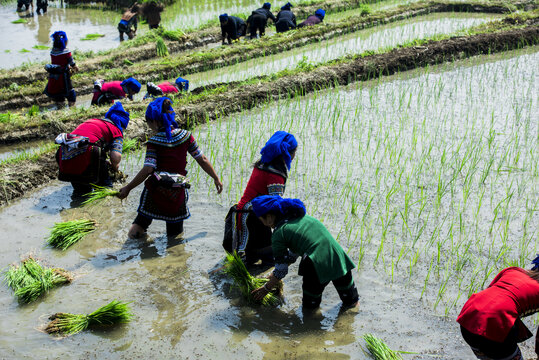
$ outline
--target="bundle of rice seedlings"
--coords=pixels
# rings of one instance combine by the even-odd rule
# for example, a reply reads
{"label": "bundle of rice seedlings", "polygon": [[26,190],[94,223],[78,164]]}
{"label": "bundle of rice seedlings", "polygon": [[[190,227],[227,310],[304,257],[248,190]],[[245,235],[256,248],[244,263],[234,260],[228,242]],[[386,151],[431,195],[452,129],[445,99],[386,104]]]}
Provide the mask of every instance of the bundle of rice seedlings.
{"label": "bundle of rice seedlings", "polygon": [[174,41],[178,41],[182,39],[184,36],[185,35],[183,31],[179,29],[175,29],[177,30],[164,30],[162,34],[164,39],[165,38]]}
{"label": "bundle of rice seedlings", "polygon": [[50,246],[63,250],[65,250],[72,245],[80,240],[89,233],[95,230],[97,223],[95,220],[89,219],[80,219],[55,224],[47,241]]}
{"label": "bundle of rice seedlings", "polygon": [[38,105],[33,105],[29,108],[28,112],[28,116],[31,117],[38,114],[40,109]]}
{"label": "bundle of rice seedlings", "polygon": [[92,33],[94,34],[88,34],[83,38],[79,39],[83,41],[88,41],[97,40],[97,39],[105,36],[104,34]]}
{"label": "bundle of rice seedlings", "polygon": [[94,184],[92,184],[92,186],[94,190],[93,191],[89,193],[84,195],[87,199],[81,204],[84,205],[94,203],[95,201],[103,199],[110,196],[115,196],[119,194],[119,191],[114,190],[108,187],[99,186]]}
{"label": "bundle of rice seedlings", "polygon": [[274,306],[280,304],[280,299],[272,292],[268,293],[260,302],[254,299],[251,293],[252,291],[261,287],[268,282],[268,279],[263,279],[254,277],[249,273],[239,255],[235,252],[232,254],[227,252],[224,267],[224,272],[231,276],[233,278],[235,285],[250,304],[257,304],[259,303],[265,306]]}
{"label": "bundle of rice seedlings", "polygon": [[27,20],[22,18],[15,20],[10,23],[16,24],[20,24],[25,23],[23,24],[27,23]]}
{"label": "bundle of rice seedlings", "polygon": [[380,339],[371,334],[366,334],[362,336],[366,343],[367,349],[375,360],[402,360],[402,357],[396,352],[392,350]]}
{"label": "bundle of rice seedlings", "polygon": [[50,48],[49,46],[41,45],[35,45],[34,44],[33,49],[42,50],[49,50]]}
{"label": "bundle of rice seedlings", "polygon": [[138,144],[137,139],[124,139],[122,153],[127,153],[135,149],[136,149]]}
{"label": "bundle of rice seedlings", "polygon": [[75,334],[90,327],[128,323],[131,319],[132,315],[129,308],[128,303],[125,303],[114,300],[113,301],[88,315],[82,314],[58,313],[52,315],[48,320],[51,320],[45,329],[46,332],[50,334],[69,335]]}
{"label": "bundle of rice seedlings", "polygon": [[156,42],[156,51],[158,56],[161,57],[165,57],[169,55],[168,49],[164,41],[161,37],[159,37]]}
{"label": "bundle of rice seedlings", "polygon": [[51,289],[59,285],[68,283],[72,281],[72,277],[65,270],[57,268],[48,268],[41,266],[34,258],[30,257],[22,261],[21,266],[11,265],[5,274],[5,282],[14,292],[19,301],[23,303],[29,303],[34,301],[38,298],[46,293]]}

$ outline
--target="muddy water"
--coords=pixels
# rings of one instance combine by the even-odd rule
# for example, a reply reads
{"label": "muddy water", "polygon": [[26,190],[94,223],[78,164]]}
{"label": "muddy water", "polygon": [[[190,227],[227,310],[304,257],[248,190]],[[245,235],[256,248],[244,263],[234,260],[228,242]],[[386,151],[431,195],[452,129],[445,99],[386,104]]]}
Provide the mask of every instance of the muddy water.
{"label": "muddy water", "polygon": [[32,150],[37,149],[45,145],[50,143],[50,141],[38,140],[40,141],[33,141],[23,142],[12,145],[0,145],[0,162],[8,158],[13,157],[25,152],[32,152]]}
{"label": "muddy water", "polygon": [[[16,13],[16,2],[0,3],[0,16],[3,20],[0,24],[0,33],[16,35],[4,37],[0,50],[0,68],[10,68],[22,65],[23,63],[50,60],[49,53],[50,49],[40,50],[32,48],[37,45],[51,47],[50,35],[57,30],[66,31],[69,41],[68,49],[86,51],[92,50],[97,51],[116,47],[119,43],[119,37],[117,26],[119,15],[113,12],[98,10],[87,10],[67,8],[63,8],[59,2],[49,1],[48,12],[44,15],[29,12],[31,11]],[[96,40],[88,41],[80,41],[86,34],[98,33],[106,36]],[[20,18],[26,19],[27,23],[21,24],[13,24],[11,22]]]}
{"label": "muddy water", "polygon": [[[262,359],[364,359],[361,336],[368,331],[382,337],[392,348],[424,354],[406,356],[412,359],[431,359],[433,354],[445,359],[473,359],[471,352],[463,345],[454,318],[465,300],[465,289],[475,268],[504,267],[503,261],[518,256],[520,239],[532,237],[523,255],[535,254],[539,215],[533,209],[538,200],[537,136],[538,122],[537,76],[533,71],[539,62],[538,47],[522,52],[473,59],[465,62],[408,73],[386,79],[318,93],[305,98],[285,101],[224,119],[194,131],[197,141],[223,178],[225,192],[217,196],[210,181],[191,163],[189,169],[193,185],[189,201],[192,216],[187,222],[183,241],[165,241],[163,223],[152,224],[149,241],[127,241],[126,232],[135,214],[140,187],[122,204],[115,198],[95,207],[84,209],[71,207],[69,187],[57,182],[0,210],[0,225],[5,233],[0,260],[0,268],[31,252],[57,266],[72,270],[78,275],[73,284],[55,290],[36,304],[19,307],[6,287],[0,287],[0,347],[5,358],[46,358],[71,357],[95,359],[111,358]],[[277,309],[253,309],[245,305],[223,276],[212,273],[221,257],[222,221],[230,205],[238,199],[251,171],[249,165],[269,135],[280,128],[295,133],[300,143],[287,186],[287,196],[303,198],[309,212],[323,221],[356,262],[362,249],[366,251],[358,273],[353,273],[360,293],[360,309],[338,316],[338,297],[330,285],[324,294],[321,313],[310,319],[301,315],[301,283],[295,263],[285,281],[286,304]],[[57,342],[35,329],[45,320],[39,316],[61,311],[86,313],[115,298],[133,302],[134,322],[113,330],[85,332]],[[101,223],[99,229],[64,254],[43,247],[43,241],[52,223],[85,216],[93,217]],[[467,154],[478,162],[465,163],[457,180],[436,206],[437,180],[448,183],[455,160]],[[511,212],[500,215],[490,236],[488,232],[496,205],[505,198],[509,183],[516,190],[509,204]],[[505,221],[512,250],[495,262]],[[480,172],[472,176],[471,192],[466,205],[462,205],[464,175],[475,166]],[[143,162],[141,153],[122,162],[123,169],[133,176]],[[407,229],[400,218],[406,194],[411,197]],[[449,275],[447,289],[438,307],[434,309],[438,288],[445,278]],[[403,251],[418,236],[414,250],[421,250],[416,265],[409,268],[414,253]],[[429,264],[434,257],[433,268],[424,296],[419,300]],[[454,272],[457,255],[469,259],[462,272]],[[482,181],[481,171],[494,157],[494,171]],[[457,240],[472,244],[467,255],[456,247]],[[436,260],[437,242],[444,252],[439,265]],[[384,236],[382,229],[386,218],[393,219]],[[463,226],[457,220],[460,206],[464,209]],[[437,226],[442,235],[429,244]],[[388,195],[392,184],[400,184],[392,197]],[[525,343],[525,355],[532,355],[532,345]],[[476,210],[481,192],[483,206]],[[483,248],[476,241],[486,239]],[[424,223],[424,233],[416,235]],[[457,298],[462,277],[461,297]]]}
{"label": "muddy water", "polygon": [[356,54],[370,50],[378,50],[395,46],[416,39],[421,39],[439,34],[448,34],[492,20],[493,15],[456,13],[437,13],[364,30],[323,42],[310,45],[264,58],[258,58],[229,67],[191,75],[189,79],[195,86],[218,82],[222,82],[242,80],[259,75],[265,75],[287,69],[293,69],[301,62],[306,64],[311,63],[315,64],[339,58],[349,54]]}

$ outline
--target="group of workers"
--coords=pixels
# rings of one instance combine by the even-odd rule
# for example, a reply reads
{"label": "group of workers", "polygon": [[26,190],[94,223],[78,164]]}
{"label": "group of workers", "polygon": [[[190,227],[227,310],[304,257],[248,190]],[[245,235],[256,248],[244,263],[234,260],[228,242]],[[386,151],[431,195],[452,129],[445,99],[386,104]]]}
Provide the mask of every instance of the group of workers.
{"label": "group of workers", "polygon": [[249,34],[250,39],[255,39],[264,36],[268,20],[271,19],[275,25],[277,33],[285,32],[289,30],[318,24],[322,22],[325,16],[325,11],[321,9],[316,10],[314,14],[309,16],[306,20],[299,24],[296,21],[296,17],[291,9],[294,6],[289,2],[282,6],[276,17],[271,11],[271,3],[265,2],[262,7],[253,11],[246,21],[236,16],[230,16],[226,13],[219,15],[222,37],[222,43],[224,44],[228,41],[229,45],[233,42],[238,41],[240,37]]}
{"label": "group of workers", "polygon": [[[236,251],[247,265],[258,263],[275,266],[267,284],[253,291],[254,298],[260,299],[273,289],[287,275],[289,265],[300,258],[299,273],[303,278],[303,309],[308,310],[319,308],[325,287],[332,281],[345,308],[357,306],[359,297],[351,272],[355,265],[325,227],[319,221],[308,215],[304,204],[298,199],[283,198],[289,171],[297,152],[298,142],[293,135],[284,131],[276,131],[260,151],[261,157],[255,164],[244,192],[238,203],[231,207],[225,219],[225,234],[222,245],[228,252]],[[134,188],[144,183],[137,214],[128,233],[130,237],[143,237],[153,220],[165,220],[168,236],[174,237],[183,233],[183,222],[191,215],[187,206],[188,194],[185,178],[188,153],[213,180],[217,193],[222,193],[223,185],[212,164],[203,153],[192,134],[177,125],[171,99],[162,95],[188,90],[189,82],[179,77],[175,83],[165,82],[159,84],[147,83],[148,97],[155,98],[148,106],[145,115],[146,123],[154,134],[147,142],[143,167],[129,183],[120,189],[119,198],[126,198]],[[521,360],[522,356],[518,344],[532,336],[520,318],[539,312],[539,255],[533,262],[534,266],[530,271],[515,266],[502,270],[486,289],[470,297],[457,319],[464,339],[478,359]],[[112,186],[110,171],[118,170],[121,159],[124,132],[129,123],[129,115],[118,100],[130,98],[141,90],[141,84],[132,77],[122,81],[95,81],[93,104],[113,103],[102,119],[88,119],[69,134],[60,134],[55,140],[60,146],[56,156],[59,167],[59,178],[72,183],[75,196],[92,191],[90,184]],[[67,98],[70,105],[75,102],[75,94],[70,81],[71,71],[77,69],[67,45],[67,36],[62,30],[52,34],[53,43],[49,81],[44,92],[58,101]],[[263,35],[268,17],[277,23],[283,18],[295,27],[295,17],[279,16],[283,11],[290,11],[290,4],[285,5],[276,18],[271,14],[269,2],[260,9],[255,10],[248,20],[250,28]],[[220,20],[230,42],[242,27],[237,18],[222,14]],[[536,336],[536,353],[539,353],[539,342]],[[316,23],[317,19],[311,19],[310,24]]]}

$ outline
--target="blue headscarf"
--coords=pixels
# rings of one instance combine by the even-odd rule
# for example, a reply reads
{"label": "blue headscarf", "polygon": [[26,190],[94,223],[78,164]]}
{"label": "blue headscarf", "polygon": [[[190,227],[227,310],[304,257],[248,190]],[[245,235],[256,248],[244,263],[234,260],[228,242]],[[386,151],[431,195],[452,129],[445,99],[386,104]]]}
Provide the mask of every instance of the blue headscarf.
{"label": "blue headscarf", "polygon": [[136,93],[138,93],[141,89],[142,85],[135,79],[132,77],[131,77],[127,79],[123,81],[122,80],[121,86],[126,86],[128,87]]}
{"label": "blue headscarf", "polygon": [[171,131],[172,133],[172,126],[177,128],[179,127],[175,120],[175,113],[172,107],[170,105],[169,109],[164,110],[172,110],[172,113],[163,112],[163,101],[168,100],[172,103],[171,99],[167,97],[160,97],[151,102],[148,106],[145,115],[147,120],[157,121],[165,128],[166,136],[169,141],[172,140]]}
{"label": "blue headscarf", "polygon": [[298,199],[283,198],[277,195],[273,196],[269,195],[262,195],[264,196],[259,196],[251,200],[252,209],[257,217],[263,216],[269,212],[278,213],[284,215],[291,212],[295,212],[299,216],[304,216],[306,213],[306,209],[302,201]]}
{"label": "blue headscarf", "polygon": [[175,81],[175,83],[181,90],[186,91],[189,89],[189,81],[180,77],[178,77]]}
{"label": "blue headscarf", "polygon": [[261,162],[266,163],[270,163],[272,160],[281,155],[283,158],[288,169],[290,169],[291,165],[291,156],[290,152],[296,148],[298,144],[294,136],[286,131],[276,131],[272,136],[266,143],[264,147],[261,149],[260,154],[262,155]]}
{"label": "blue headscarf", "polygon": [[68,41],[66,33],[63,31],[56,31],[50,36],[53,41],[53,47],[59,50],[64,50],[66,47],[67,41]]}
{"label": "blue headscarf", "polygon": [[319,9],[315,11],[315,16],[319,17],[322,21],[323,20],[325,16],[325,11],[323,9]]}
{"label": "blue headscarf", "polygon": [[104,116],[111,121],[119,128],[122,133],[127,128],[130,118],[129,113],[125,111],[120,101],[114,103]]}
{"label": "blue headscarf", "polygon": [[532,269],[531,270],[535,271],[539,270],[539,255],[538,253],[536,257],[532,262],[533,266],[534,265]]}
{"label": "blue headscarf", "polygon": [[290,2],[288,2],[283,6],[282,5],[281,10],[286,10],[290,11],[293,6]]}
{"label": "blue headscarf", "polygon": [[227,13],[222,13],[224,14],[219,15],[219,20],[220,22],[224,22],[228,21],[229,17]]}
{"label": "blue headscarf", "polygon": [[265,9],[269,10],[271,7],[271,3],[267,2],[265,3],[264,3],[262,7]]}

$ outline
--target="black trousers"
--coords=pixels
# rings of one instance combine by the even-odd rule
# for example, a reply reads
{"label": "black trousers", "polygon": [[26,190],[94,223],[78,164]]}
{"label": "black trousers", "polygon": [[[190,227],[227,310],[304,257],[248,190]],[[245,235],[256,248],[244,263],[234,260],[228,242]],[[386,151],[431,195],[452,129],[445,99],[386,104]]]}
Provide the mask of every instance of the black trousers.
{"label": "black trousers", "polygon": [[518,360],[522,359],[519,347],[517,341],[517,331],[516,327],[513,327],[503,343],[498,342],[487,339],[485,337],[474,334],[470,332],[461,326],[461,332],[464,339],[472,349],[475,355],[480,359],[496,359],[500,360],[511,359]]}
{"label": "black trousers", "polygon": [[250,25],[250,34],[251,38],[256,38],[257,32],[258,32],[261,37],[265,35],[265,30],[267,23],[267,18],[262,15],[252,15]]}
{"label": "black trousers", "polygon": [[[302,301],[304,309],[313,309],[318,308],[321,302],[323,291],[330,282],[321,283],[318,277],[313,263],[309,257],[306,257],[300,262],[299,275],[303,276],[303,283],[302,287],[303,291],[303,299]],[[343,276],[332,281],[344,306],[350,306],[355,304],[359,298],[352,276],[351,271]]]}
{"label": "black trousers", "polygon": [[[183,232],[183,221],[176,222],[172,223],[167,221],[166,226],[167,236],[174,236],[178,235]],[[153,220],[152,218],[149,218],[140,214],[138,214],[133,223],[138,225],[142,227],[146,232]]]}

